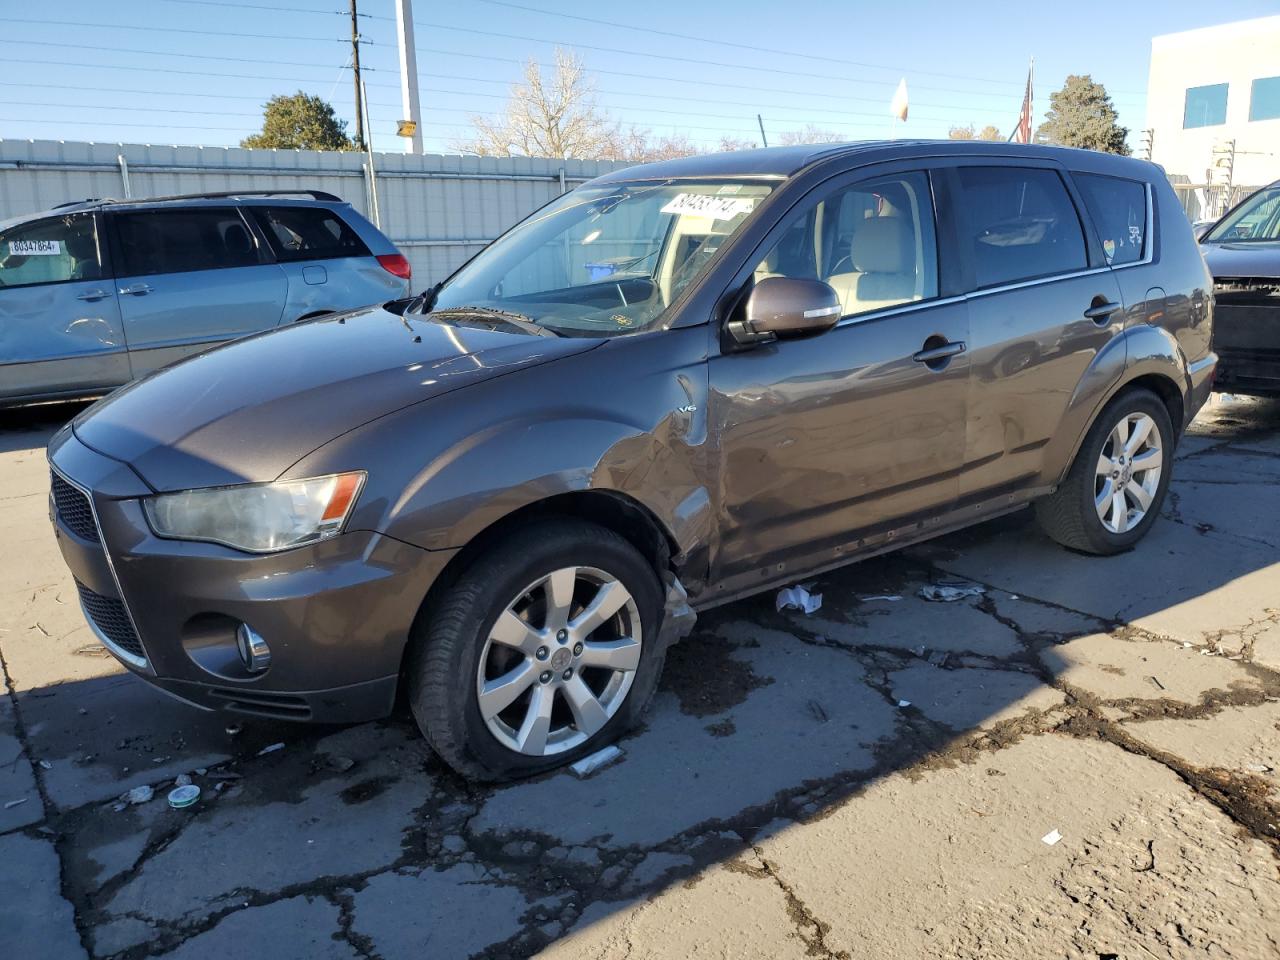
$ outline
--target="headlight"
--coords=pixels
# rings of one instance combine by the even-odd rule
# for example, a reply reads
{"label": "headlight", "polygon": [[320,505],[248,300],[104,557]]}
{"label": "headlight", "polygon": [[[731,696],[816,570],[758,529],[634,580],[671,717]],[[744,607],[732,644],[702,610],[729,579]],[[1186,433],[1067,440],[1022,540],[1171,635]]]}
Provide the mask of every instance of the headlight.
{"label": "headlight", "polygon": [[247,552],[268,553],[323,540],[340,533],[361,489],[366,475],[361,471],[308,479],[201,489],[159,495],[144,500],[145,513],[154,532],[161,537],[219,543]]}

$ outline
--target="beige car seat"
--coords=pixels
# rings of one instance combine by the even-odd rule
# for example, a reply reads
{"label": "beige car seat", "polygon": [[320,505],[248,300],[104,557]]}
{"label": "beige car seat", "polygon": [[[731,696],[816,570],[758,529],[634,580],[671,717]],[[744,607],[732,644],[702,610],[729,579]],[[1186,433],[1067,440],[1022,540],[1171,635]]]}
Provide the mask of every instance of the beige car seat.
{"label": "beige car seat", "polygon": [[842,271],[831,275],[826,281],[836,290],[842,304],[842,315],[861,313],[919,299],[916,287],[915,265],[916,257],[912,248],[912,235],[908,221],[901,216],[882,216],[861,220],[856,226],[850,242],[850,254],[836,265],[836,269]]}

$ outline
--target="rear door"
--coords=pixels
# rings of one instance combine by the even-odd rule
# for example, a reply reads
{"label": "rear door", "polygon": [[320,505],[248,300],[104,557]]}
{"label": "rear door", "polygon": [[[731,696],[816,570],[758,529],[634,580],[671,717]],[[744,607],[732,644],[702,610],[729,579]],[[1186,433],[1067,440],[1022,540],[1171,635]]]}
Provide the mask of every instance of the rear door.
{"label": "rear door", "polygon": [[123,384],[131,378],[120,314],[100,236],[100,217],[90,211],[46,218],[11,227],[0,234],[0,400],[94,392]]}
{"label": "rear door", "polygon": [[194,206],[177,208],[111,212],[109,216],[113,224],[117,270],[116,288],[135,377],[220,342],[275,326],[279,322],[287,292],[285,274],[262,247],[237,207]]}
{"label": "rear door", "polygon": [[291,321],[312,313],[347,309],[407,293],[407,283],[387,272],[357,233],[334,211],[325,207],[298,204],[264,205],[253,204],[244,208],[261,230],[288,279],[289,301],[284,320]]}
{"label": "rear door", "polygon": [[1099,352],[1124,329],[1125,318],[1119,284],[1087,233],[1070,186],[1056,163],[1025,161],[1004,164],[985,158],[951,167],[960,254],[966,258],[970,333],[970,372],[964,470],[959,481],[961,500],[978,500],[1019,490],[1036,482],[1044,466],[1046,448],[1060,426],[1071,399]]}

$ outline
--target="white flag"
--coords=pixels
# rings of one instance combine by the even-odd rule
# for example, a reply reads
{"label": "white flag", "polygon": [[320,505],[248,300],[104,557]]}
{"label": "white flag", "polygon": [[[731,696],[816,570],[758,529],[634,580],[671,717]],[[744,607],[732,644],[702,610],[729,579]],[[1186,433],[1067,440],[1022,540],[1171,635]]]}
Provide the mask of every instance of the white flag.
{"label": "white flag", "polygon": [[890,108],[892,116],[901,121],[906,121],[908,116],[908,95],[905,77],[901,79],[896,92],[891,102]]}

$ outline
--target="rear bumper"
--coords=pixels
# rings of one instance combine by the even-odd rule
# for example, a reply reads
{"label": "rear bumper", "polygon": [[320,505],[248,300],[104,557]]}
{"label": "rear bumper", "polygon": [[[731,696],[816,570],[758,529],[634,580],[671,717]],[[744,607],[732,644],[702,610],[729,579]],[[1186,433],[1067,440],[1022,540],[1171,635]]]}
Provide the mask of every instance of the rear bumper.
{"label": "rear bumper", "polygon": [[1188,365],[1187,373],[1190,385],[1188,410],[1185,412],[1183,428],[1189,425],[1209,398],[1220,375],[1220,357],[1212,352],[1205,357]]}
{"label": "rear bumper", "polygon": [[[86,619],[107,648],[130,670],[169,694],[203,708],[315,722],[355,722],[389,713],[410,628],[428,589],[454,551],[428,551],[370,531],[351,531],[324,542],[272,555],[251,555],[216,545],[157,538],[148,528],[140,502],[146,488],[124,465],[94,452],[73,437],[64,437],[50,455],[52,469],[86,496],[93,516],[91,524],[50,500],[53,524],[63,558],[78,584]],[[270,645],[271,665],[262,673],[250,674],[240,660],[235,635],[241,623],[249,626]]]}

